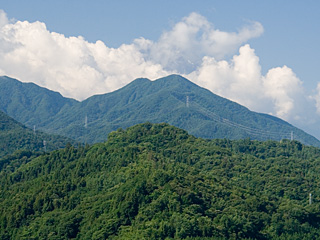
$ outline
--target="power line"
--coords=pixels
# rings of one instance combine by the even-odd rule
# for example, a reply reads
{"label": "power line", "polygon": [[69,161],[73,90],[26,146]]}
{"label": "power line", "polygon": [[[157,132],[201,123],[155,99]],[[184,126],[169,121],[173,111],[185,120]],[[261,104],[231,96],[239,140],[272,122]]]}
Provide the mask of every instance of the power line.
{"label": "power line", "polygon": [[85,130],[85,138],[84,136],[85,140],[85,144],[87,144],[87,139],[88,141],[87,137],[88,139],[88,118],[86,114],[85,119],[85,126],[84,124]]}
{"label": "power line", "polygon": [[198,106],[197,111],[201,112],[212,120],[213,120],[217,122],[231,127],[235,127],[245,131],[250,134],[262,137],[264,137],[267,139],[272,139],[279,138],[283,139],[285,138],[294,140],[293,139],[293,133],[290,134],[290,133],[266,131],[261,129],[251,128],[251,127],[236,123],[228,119],[220,117],[220,116],[204,108],[200,105],[193,101],[193,105],[197,105]]}

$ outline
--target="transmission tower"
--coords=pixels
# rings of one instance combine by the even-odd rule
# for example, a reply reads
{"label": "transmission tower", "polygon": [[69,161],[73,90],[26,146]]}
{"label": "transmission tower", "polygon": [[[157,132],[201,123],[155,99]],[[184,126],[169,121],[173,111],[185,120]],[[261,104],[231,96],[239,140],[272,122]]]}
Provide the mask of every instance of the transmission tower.
{"label": "transmission tower", "polygon": [[88,123],[88,119],[86,114],[85,119],[85,125],[84,125],[87,130]]}
{"label": "transmission tower", "polygon": [[87,127],[88,129],[88,118],[86,114],[85,119],[85,126],[84,124],[85,129],[84,136],[85,144],[87,144],[88,132]]}
{"label": "transmission tower", "polygon": [[44,152],[46,152],[46,142],[47,141],[43,140]]}
{"label": "transmission tower", "polygon": [[309,197],[309,203],[311,206],[312,202],[312,194],[310,192]]}

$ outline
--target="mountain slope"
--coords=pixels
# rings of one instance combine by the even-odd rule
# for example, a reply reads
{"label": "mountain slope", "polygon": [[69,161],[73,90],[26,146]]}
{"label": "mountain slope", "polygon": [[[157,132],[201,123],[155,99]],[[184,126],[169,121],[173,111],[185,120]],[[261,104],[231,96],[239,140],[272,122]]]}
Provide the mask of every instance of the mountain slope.
{"label": "mountain slope", "polygon": [[[272,139],[275,140],[280,140],[284,138],[290,138],[293,131],[295,138],[306,144],[320,146],[320,142],[313,137],[294,127],[281,119],[264,114],[255,113],[236,103],[220,97],[205,89],[200,87],[180,76],[173,75],[155,81],[151,81],[146,79],[137,79],[123,88],[111,93],[91,97],[77,105],[72,109],[72,117],[68,111],[62,111],[54,117],[54,122],[61,124],[54,125],[53,131],[58,131],[61,135],[64,131],[76,138],[80,137],[77,133],[87,131],[88,141],[94,142],[105,140],[107,133],[121,127],[124,128],[147,121],[156,123],[165,122],[184,129],[190,133],[198,137],[209,138],[226,138],[233,139],[248,138],[262,140]],[[86,114],[88,117],[88,129],[84,129],[84,118]],[[188,107],[186,102],[188,97],[189,100]]]}
{"label": "mountain slope", "polygon": [[[0,239],[7,239],[180,239],[264,239],[319,239],[320,233],[319,183],[320,149],[306,146],[294,141],[286,141],[280,142],[270,141],[262,142],[246,140],[210,140],[198,139],[189,135],[183,130],[164,124],[155,124],[145,123],[111,133],[107,142],[84,148],[76,148],[70,147],[38,157],[16,168],[10,166],[0,171]],[[313,194],[309,205],[309,193]]]}
{"label": "mountain slope", "polygon": [[0,77],[0,78],[0,109],[16,120],[30,127],[37,125],[37,128],[44,121],[49,118],[57,114],[62,108],[71,106],[78,102],[64,97],[59,93],[40,87],[33,83],[23,83],[17,80],[4,76]]}
{"label": "mountain slope", "polygon": [[[290,139],[292,132],[294,138],[306,144],[320,146],[320,142],[315,138],[278,118],[253,112],[238,104],[218,96],[207,90],[196,85],[183,77],[176,75],[172,75],[155,81],[144,79],[137,79],[126,86],[114,92],[101,95],[93,96],[81,102],[66,100],[66,104],[53,114],[47,112],[48,117],[44,119],[39,118],[37,124],[47,131],[67,136],[85,142],[97,142],[105,140],[108,133],[119,128],[126,128],[132,125],[148,121],[155,123],[165,122],[184,129],[197,137],[210,138],[220,138],[239,139],[248,138],[262,140],[274,139],[272,140]],[[89,125],[85,128],[85,116]]]}
{"label": "mountain slope", "polygon": [[67,138],[59,136],[51,135],[37,131],[32,131],[8,116],[0,110],[0,158],[17,150],[19,150],[44,151],[44,140],[46,143],[46,150],[49,151],[60,148],[64,147],[68,143],[75,143],[75,141]]}

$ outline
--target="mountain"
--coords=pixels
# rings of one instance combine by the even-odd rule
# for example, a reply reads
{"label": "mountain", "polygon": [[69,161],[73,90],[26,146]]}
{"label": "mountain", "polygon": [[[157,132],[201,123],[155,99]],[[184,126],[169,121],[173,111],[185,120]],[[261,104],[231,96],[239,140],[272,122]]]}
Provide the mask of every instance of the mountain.
{"label": "mountain", "polygon": [[320,149],[303,145],[296,141],[285,140],[281,142],[272,141],[232,140],[225,139],[207,140],[193,137],[183,130],[164,124],[155,124],[145,123],[111,133],[106,142],[84,147],[75,148],[71,146],[32,159],[18,166],[19,157],[0,171],[0,239],[174,239],[192,239],[196,240],[221,239],[320,239],[320,194],[319,183]]}
{"label": "mountain", "polygon": [[[45,150],[50,151],[60,148],[65,147],[67,143],[75,144],[75,141],[68,138],[59,136],[51,135],[38,131],[34,131],[26,127],[20,123],[11,118],[1,111],[0,112],[0,158],[8,154],[12,154],[14,152],[18,150],[43,151]],[[44,149],[44,147],[44,140],[46,145]]]}
{"label": "mountain", "polygon": [[[22,87],[26,84],[18,83],[12,84],[8,78],[0,82],[0,87],[4,85],[7,90],[0,93],[3,99],[12,97],[8,94],[13,85],[19,85],[21,89],[26,89],[23,94],[31,103],[25,113],[29,118],[25,122],[23,114],[16,110],[23,106],[24,102],[15,97],[15,101],[1,104],[0,108],[14,118],[19,119],[26,124],[35,124],[45,131],[59,134],[73,138],[83,142],[100,142],[106,140],[108,133],[119,128],[124,128],[147,121],[155,123],[165,122],[184,129],[195,136],[205,138],[217,138],[240,139],[247,138],[261,140],[268,140],[295,139],[309,145],[320,146],[319,140],[284,121],[278,118],[268,115],[254,112],[236,103],[216,95],[206,89],[200,87],[179,75],[172,75],[153,81],[143,78],[137,79],[119,90],[105,94],[93,96],[81,102],[70,99],[64,98],[59,94],[33,85]],[[45,99],[45,107],[32,106],[33,92]],[[54,107],[54,111],[47,111],[56,102],[61,103]],[[85,127],[85,120],[87,116],[87,127]],[[40,97],[36,102],[41,102]],[[17,92],[16,96],[20,96]]]}
{"label": "mountain", "polygon": [[38,125],[42,122],[55,115],[64,108],[67,108],[78,102],[64,97],[59,93],[40,87],[33,83],[23,83],[15,79],[4,76],[0,78],[0,109],[16,120],[28,126],[33,128],[34,125]]}

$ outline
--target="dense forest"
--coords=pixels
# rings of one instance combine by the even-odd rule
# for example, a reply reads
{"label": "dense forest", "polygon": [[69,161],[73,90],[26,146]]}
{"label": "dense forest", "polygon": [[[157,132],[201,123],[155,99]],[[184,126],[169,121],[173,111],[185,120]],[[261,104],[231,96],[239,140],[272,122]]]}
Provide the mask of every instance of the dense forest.
{"label": "dense forest", "polygon": [[0,170],[0,239],[191,239],[305,239],[320,239],[320,191],[319,187],[320,155],[320,148],[303,145],[296,141],[284,140],[280,142],[273,141],[233,140],[207,140],[191,136],[185,131],[166,124],[143,123],[124,130],[120,129],[109,134],[107,142],[75,147],[70,144],[64,149],[51,152],[34,154],[28,151],[21,151],[7,157]]}
{"label": "dense forest", "polygon": [[20,123],[11,118],[1,111],[0,112],[0,157],[13,153],[17,150],[42,151],[50,151],[61,148],[65,147],[67,143],[76,144],[76,142],[72,139],[56,135],[47,134],[37,130],[32,130],[26,127]]}

